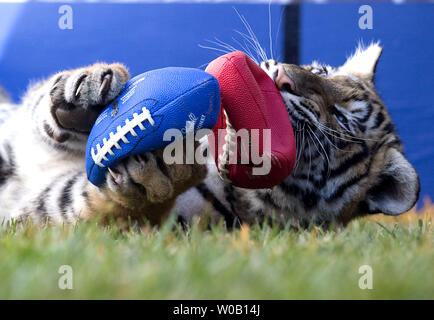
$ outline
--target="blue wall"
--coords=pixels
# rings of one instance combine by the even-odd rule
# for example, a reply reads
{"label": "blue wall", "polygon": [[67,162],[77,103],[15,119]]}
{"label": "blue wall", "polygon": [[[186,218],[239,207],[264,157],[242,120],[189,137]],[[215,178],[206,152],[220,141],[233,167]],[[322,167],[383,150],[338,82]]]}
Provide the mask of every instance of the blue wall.
{"label": "blue wall", "polygon": [[[168,66],[202,67],[222,53],[198,48],[198,44],[207,44],[206,40],[212,40],[216,37],[224,41],[233,43],[234,29],[245,31],[241,22],[231,4],[104,4],[100,3],[88,4],[70,4],[73,10],[73,30],[61,30],[58,26],[60,3],[26,3],[24,4],[0,4],[0,82],[12,95],[15,100],[23,93],[29,79],[44,77],[65,68],[72,68],[86,65],[99,61],[121,61],[129,67],[132,75],[152,69]],[[245,16],[256,33],[261,43],[268,44],[268,8],[267,4],[255,5],[237,5],[238,11]],[[271,9],[272,16],[278,19],[281,15],[282,6],[273,5]],[[274,51],[282,57],[281,37]],[[273,38],[277,31],[273,29]]]}

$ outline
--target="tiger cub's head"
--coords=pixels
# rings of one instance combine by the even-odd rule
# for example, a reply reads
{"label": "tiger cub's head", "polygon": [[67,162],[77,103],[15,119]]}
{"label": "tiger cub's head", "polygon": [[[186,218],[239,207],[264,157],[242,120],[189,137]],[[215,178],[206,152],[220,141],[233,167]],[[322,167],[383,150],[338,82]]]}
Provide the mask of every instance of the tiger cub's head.
{"label": "tiger cub's head", "polygon": [[382,51],[378,44],[373,44],[366,48],[361,48],[340,67],[336,68],[316,63],[308,66],[300,66],[281,63],[271,60],[261,63],[261,67],[267,72],[274,81],[282,96],[291,119],[297,143],[297,159],[294,171],[279,188],[286,195],[288,206],[298,214],[320,223],[333,221],[345,223],[355,217],[371,213],[382,213],[390,215],[399,215],[413,207],[418,199],[420,186],[416,171],[403,155],[401,142],[385,106],[375,89],[374,80],[376,66]]}

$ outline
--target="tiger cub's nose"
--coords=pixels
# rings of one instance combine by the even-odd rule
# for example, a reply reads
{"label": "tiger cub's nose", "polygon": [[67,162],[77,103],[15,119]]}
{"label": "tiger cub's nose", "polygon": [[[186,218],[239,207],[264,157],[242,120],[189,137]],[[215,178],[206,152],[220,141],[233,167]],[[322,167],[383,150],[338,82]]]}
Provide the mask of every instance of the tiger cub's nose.
{"label": "tiger cub's nose", "polygon": [[279,90],[283,90],[295,92],[295,84],[293,80],[289,77],[283,66],[284,65],[279,65],[277,69],[277,71],[276,75],[273,79],[275,83]]}

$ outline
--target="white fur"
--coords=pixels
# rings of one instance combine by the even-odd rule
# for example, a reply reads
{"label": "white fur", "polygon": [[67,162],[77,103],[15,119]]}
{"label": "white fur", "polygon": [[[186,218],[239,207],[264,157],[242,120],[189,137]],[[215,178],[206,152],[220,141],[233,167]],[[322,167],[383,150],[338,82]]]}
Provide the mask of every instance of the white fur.
{"label": "white fur", "polygon": [[361,43],[359,46],[351,57],[348,58],[344,65],[339,68],[340,72],[345,72],[351,74],[355,74],[370,77],[372,77],[375,69],[376,64],[382,52],[382,48],[379,44],[379,42],[370,44],[366,49]]}
{"label": "white fur", "polygon": [[9,180],[7,184],[3,186],[0,195],[0,220],[17,217],[21,213],[21,209],[34,199],[38,194],[42,190],[53,181],[58,176],[65,173],[65,168],[71,169],[84,170],[84,157],[73,153],[65,153],[52,148],[41,140],[39,136],[35,135],[32,120],[26,113],[28,109],[22,108],[15,112],[11,117],[4,125],[0,127],[0,135],[3,141],[9,141],[13,148],[15,165],[15,176]]}

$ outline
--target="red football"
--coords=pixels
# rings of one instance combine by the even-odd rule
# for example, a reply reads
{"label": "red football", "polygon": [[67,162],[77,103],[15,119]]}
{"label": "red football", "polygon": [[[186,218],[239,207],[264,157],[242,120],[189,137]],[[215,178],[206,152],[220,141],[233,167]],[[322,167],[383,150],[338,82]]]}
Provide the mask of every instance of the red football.
{"label": "red football", "polygon": [[[295,163],[296,153],[296,146],[294,135],[289,116],[282,98],[272,79],[244,53],[237,51],[222,56],[211,62],[205,71],[216,77],[220,85],[221,101],[221,107],[219,117],[216,125],[213,129],[214,137],[209,136],[210,148],[213,153],[217,167],[222,178],[236,186],[253,189],[264,188],[270,188],[282,182],[292,171]],[[248,149],[242,142],[247,135]],[[264,163],[259,163],[255,154],[262,158]]]}

